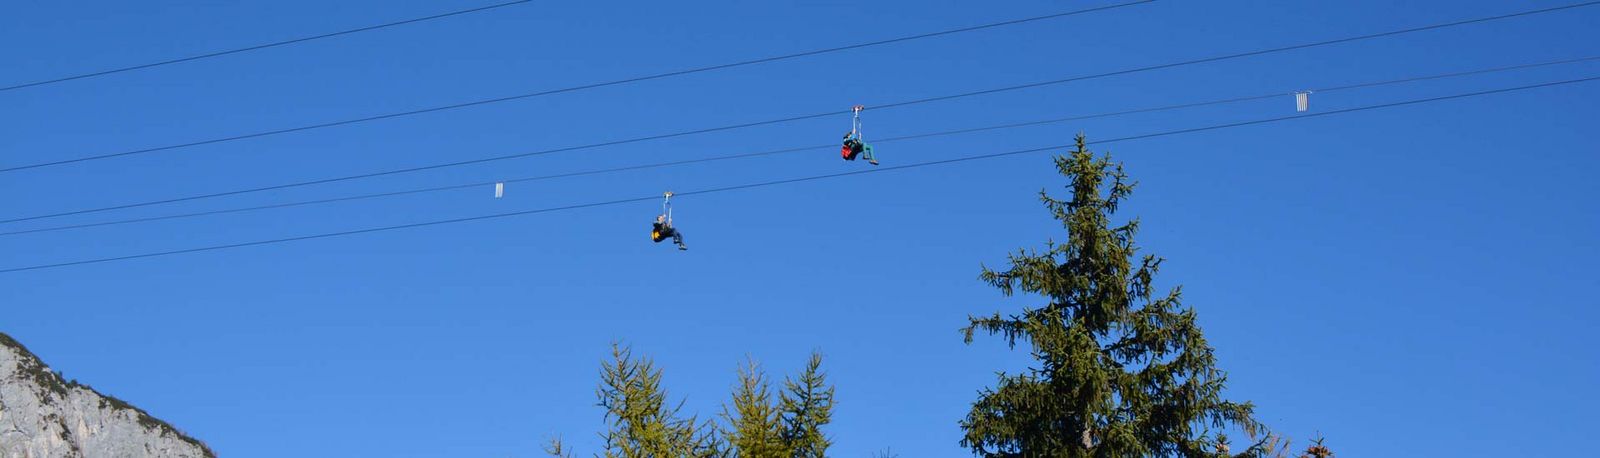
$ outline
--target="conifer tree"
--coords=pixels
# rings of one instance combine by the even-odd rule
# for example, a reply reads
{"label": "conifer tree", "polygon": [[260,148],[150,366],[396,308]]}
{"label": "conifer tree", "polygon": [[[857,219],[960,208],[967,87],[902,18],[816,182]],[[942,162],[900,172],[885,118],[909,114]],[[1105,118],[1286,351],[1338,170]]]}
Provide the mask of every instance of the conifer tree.
{"label": "conifer tree", "polygon": [[732,397],[732,409],[725,405],[722,416],[728,424],[723,431],[723,437],[739,457],[754,458],[788,458],[790,453],[783,436],[782,414],[771,398],[771,389],[765,373],[753,359],[738,370],[738,383]]}
{"label": "conifer tree", "polygon": [[1194,310],[1182,307],[1180,289],[1153,296],[1152,284],[1162,260],[1152,255],[1139,256],[1134,237],[1139,227],[1137,219],[1117,224],[1112,216],[1134,188],[1119,164],[1089,152],[1083,135],[1078,136],[1075,150],[1054,160],[1058,172],[1066,178],[1069,195],[1060,200],[1041,190],[1039,199],[1066,231],[1065,243],[1047,242],[1043,250],[1021,250],[1009,256],[1006,270],[983,269],[980,278],[1009,297],[1019,292],[1040,297],[1041,303],[1014,314],[971,317],[962,334],[969,345],[976,331],[999,336],[1014,349],[1020,342],[1028,348],[1036,362],[1022,374],[1001,374],[996,387],[983,390],[961,425],[965,433],[961,443],[976,455],[990,457],[1072,457],[1227,456],[1216,434],[1226,427],[1239,427],[1254,438],[1260,425],[1252,418],[1253,405],[1224,400],[1221,395],[1226,378],[1196,323]]}
{"label": "conifer tree", "polygon": [[776,403],[771,402],[770,389],[765,374],[753,361],[739,371],[740,384],[734,390],[733,409],[724,408],[723,416],[729,425],[722,433],[735,455],[742,458],[822,458],[831,442],[820,429],[830,422],[835,389],[826,383],[826,376],[820,369],[822,356],[813,352],[804,371],[796,378],[785,378],[785,387]]}
{"label": "conifer tree", "polygon": [[[694,417],[680,418],[677,407],[668,408],[666,391],[660,385],[661,373],[649,358],[634,358],[628,348],[613,343],[612,361],[602,364],[599,406],[605,408],[610,430],[600,436],[605,442],[605,458],[709,458],[713,457],[770,458],[823,458],[831,442],[820,429],[830,422],[835,390],[821,370],[822,355],[813,352],[804,371],[796,378],[785,378],[785,387],[774,401],[769,380],[758,364],[752,360],[740,369],[730,405],[725,405],[721,414],[728,424],[720,429],[709,422],[701,424]],[[545,451],[554,457],[571,458],[571,451],[557,438],[546,445]]]}
{"label": "conifer tree", "polygon": [[[619,344],[612,344],[612,362],[602,364],[601,384],[597,391],[598,405],[606,409],[605,419],[611,424],[609,430],[601,435],[605,444],[604,457],[611,458],[717,457],[724,456],[712,426],[698,423],[695,417],[682,418],[678,417],[679,406],[668,406],[667,394],[660,384],[662,373],[649,358],[634,359],[630,349]],[[553,456],[571,456],[558,438],[545,448]]]}
{"label": "conifer tree", "polygon": [[813,353],[798,379],[785,379],[786,390],[779,397],[785,430],[783,437],[792,458],[823,458],[831,442],[821,430],[822,426],[830,422],[835,389],[826,383],[826,376],[820,369],[822,358],[821,353]]}
{"label": "conifer tree", "polygon": [[[1293,453],[1291,448],[1292,442],[1289,438],[1278,433],[1268,432],[1241,456],[1264,458],[1334,458],[1334,453],[1324,445],[1324,438],[1318,437],[1312,440],[1310,445],[1303,451],[1297,454]],[[1226,455],[1229,447],[1225,436],[1219,434],[1218,438],[1220,455]]]}
{"label": "conifer tree", "polygon": [[1301,454],[1299,458],[1331,458],[1335,456],[1333,452],[1329,448],[1324,445],[1324,438],[1318,437],[1312,441],[1312,444]]}

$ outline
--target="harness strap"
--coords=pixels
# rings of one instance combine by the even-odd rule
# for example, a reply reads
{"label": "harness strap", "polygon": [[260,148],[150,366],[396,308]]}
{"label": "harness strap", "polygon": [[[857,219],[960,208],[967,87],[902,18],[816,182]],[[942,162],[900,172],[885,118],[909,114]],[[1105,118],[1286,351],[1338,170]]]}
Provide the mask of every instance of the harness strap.
{"label": "harness strap", "polygon": [[674,194],[670,191],[664,192],[663,210],[663,214],[665,217],[665,225],[669,227],[671,226],[672,219],[670,197]]}
{"label": "harness strap", "polygon": [[856,105],[852,107],[853,118],[852,121],[852,135],[858,140],[862,138],[861,129],[860,113],[865,107],[861,105]]}

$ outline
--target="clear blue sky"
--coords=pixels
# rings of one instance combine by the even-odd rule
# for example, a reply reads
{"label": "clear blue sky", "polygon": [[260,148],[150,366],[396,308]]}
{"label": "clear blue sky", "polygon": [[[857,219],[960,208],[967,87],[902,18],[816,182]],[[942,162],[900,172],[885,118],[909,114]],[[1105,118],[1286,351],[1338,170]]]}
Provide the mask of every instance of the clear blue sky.
{"label": "clear blue sky", "polygon": [[[541,442],[558,434],[589,453],[603,424],[592,393],[609,341],[623,339],[664,366],[671,395],[702,416],[718,411],[746,354],[781,376],[818,348],[838,391],[833,454],[860,457],[889,446],[905,457],[964,456],[957,421],[996,371],[1021,369],[1028,359],[989,338],[964,346],[957,331],[968,315],[1017,310],[1035,299],[1006,300],[976,280],[980,264],[999,265],[1008,251],[1064,237],[1033,196],[1060,183],[1046,153],[680,199],[677,216],[691,251],[648,243],[655,202],[288,244],[0,275],[0,325],[64,373],[138,405],[204,439],[224,456],[538,456]],[[1597,303],[1600,84],[1588,84],[1108,145],[1141,185],[1122,215],[1143,218],[1142,247],[1170,259],[1158,283],[1182,286],[1230,378],[1230,397],[1255,401],[1261,420],[1297,438],[1324,433],[1341,456],[1557,456],[1588,446],[1600,382]],[[1530,9],[1560,2],[1361,2],[1162,2],[1103,13],[724,71],[332,129],[0,175],[3,218],[618,139],[982,89]],[[485,98],[1068,10],[1100,2],[545,2],[312,43],[0,94],[0,161],[12,166]],[[1600,6],[1568,12],[865,114],[870,138],[1600,54]],[[236,242],[622,198],[866,168],[823,148],[809,153],[513,185],[502,200],[485,189],[117,227],[0,237],[0,268]],[[13,83],[307,35],[484,4],[476,1],[362,2],[19,2],[0,18],[0,83]],[[710,156],[836,141],[849,122],[843,117],[165,207],[10,225],[25,228]],[[1095,139],[1292,114],[1291,97],[1256,102],[879,145],[881,160],[894,164],[1064,143],[1080,130]],[[1314,111],[1595,75],[1594,63],[1311,96]]]}

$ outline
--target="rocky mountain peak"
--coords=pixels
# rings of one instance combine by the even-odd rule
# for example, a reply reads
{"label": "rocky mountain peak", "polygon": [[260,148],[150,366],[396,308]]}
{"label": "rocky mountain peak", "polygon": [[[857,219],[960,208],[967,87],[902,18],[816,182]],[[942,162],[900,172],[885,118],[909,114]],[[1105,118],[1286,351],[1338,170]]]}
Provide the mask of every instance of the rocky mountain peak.
{"label": "rocky mountain peak", "polygon": [[0,332],[0,458],[133,457],[216,457],[204,443],[185,434],[169,424],[117,398],[100,393],[88,386],[62,377],[10,336]]}

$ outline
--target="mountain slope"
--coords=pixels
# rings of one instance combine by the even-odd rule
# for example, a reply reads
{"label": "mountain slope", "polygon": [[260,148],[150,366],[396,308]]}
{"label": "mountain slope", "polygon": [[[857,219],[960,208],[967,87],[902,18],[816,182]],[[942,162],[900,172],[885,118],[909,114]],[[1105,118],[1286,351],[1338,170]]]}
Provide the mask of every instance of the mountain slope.
{"label": "mountain slope", "polygon": [[195,458],[216,456],[205,444],[179,431],[174,427],[119,399],[99,393],[88,386],[72,381],[66,381],[10,336],[0,332],[0,457],[64,458],[69,457],[178,457]]}

